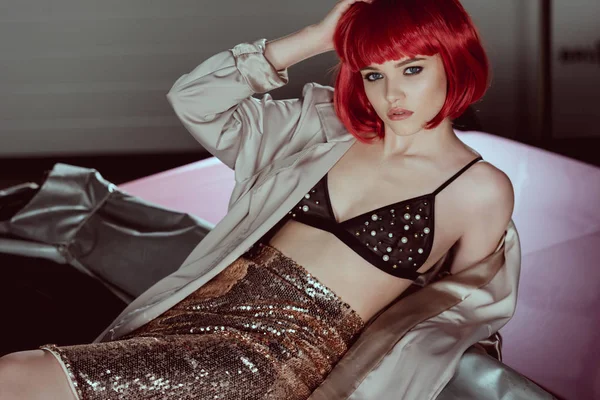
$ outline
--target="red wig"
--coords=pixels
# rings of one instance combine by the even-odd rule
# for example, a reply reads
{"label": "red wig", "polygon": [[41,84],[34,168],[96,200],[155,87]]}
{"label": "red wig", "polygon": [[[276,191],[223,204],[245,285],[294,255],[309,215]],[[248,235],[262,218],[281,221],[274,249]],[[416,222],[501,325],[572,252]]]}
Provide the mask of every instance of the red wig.
{"label": "red wig", "polygon": [[[378,137],[383,138],[384,124],[370,104],[365,93],[363,79],[359,70],[373,63],[381,64],[387,61],[420,55],[432,56],[438,53],[443,61],[448,84],[446,100],[440,112],[426,125],[425,129],[436,128],[447,116],[452,120],[459,117],[471,104],[482,98],[489,85],[489,63],[474,24],[458,0],[375,0],[371,3],[357,2],[340,18],[334,34],[334,46],[340,61],[336,68],[334,103],[336,114],[348,130],[359,140],[366,143]],[[377,135],[367,137],[372,131]]]}

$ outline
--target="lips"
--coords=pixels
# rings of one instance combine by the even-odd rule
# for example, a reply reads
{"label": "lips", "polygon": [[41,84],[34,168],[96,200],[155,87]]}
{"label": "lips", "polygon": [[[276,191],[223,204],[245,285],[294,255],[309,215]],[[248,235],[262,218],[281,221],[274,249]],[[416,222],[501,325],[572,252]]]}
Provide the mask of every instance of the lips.
{"label": "lips", "polygon": [[388,114],[387,114],[390,119],[394,119],[394,120],[407,118],[411,116],[414,112],[398,107],[389,110]]}
{"label": "lips", "polygon": [[391,117],[398,116],[410,117],[413,113],[412,111],[406,110],[403,108],[397,107],[395,107],[388,111],[388,117],[393,118]]}

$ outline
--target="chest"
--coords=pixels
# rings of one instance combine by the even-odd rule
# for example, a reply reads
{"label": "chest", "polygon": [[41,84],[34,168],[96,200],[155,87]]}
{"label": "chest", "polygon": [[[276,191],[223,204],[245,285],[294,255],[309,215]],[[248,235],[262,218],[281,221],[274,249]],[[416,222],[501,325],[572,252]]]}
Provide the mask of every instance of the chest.
{"label": "chest", "polygon": [[415,198],[431,193],[435,188],[435,184],[440,177],[439,172],[436,168],[424,166],[420,169],[401,161],[380,162],[364,156],[357,152],[353,153],[350,151],[337,162],[327,174],[327,187],[333,214],[338,222],[346,221],[355,217],[392,204]]}
{"label": "chest", "polygon": [[[388,161],[367,156],[365,151],[356,150],[356,145],[346,153],[326,172],[321,180],[288,213],[290,217],[317,228],[328,231],[350,246],[364,258],[385,271],[392,267],[396,269],[394,275],[406,277],[410,275],[400,271],[400,267],[422,266],[420,273],[434,263],[451,247],[457,242],[465,228],[462,208],[460,202],[460,186],[456,185],[440,194],[437,189],[446,178],[448,168],[444,168],[438,163],[423,159],[398,158]],[[358,242],[366,247],[357,250]],[[371,250],[375,254],[370,254],[366,249]]]}
{"label": "chest", "polygon": [[[446,185],[448,178],[466,162],[462,160],[433,160],[410,158],[398,158],[382,162],[380,157],[373,157],[356,146],[348,151],[327,173],[325,181],[330,208],[329,213],[337,223],[342,224],[367,245],[374,239],[384,243],[377,243],[382,246],[386,243],[392,247],[406,247],[405,252],[418,251],[422,254],[404,254],[405,257],[413,257],[403,262],[419,265],[418,273],[425,272],[453,247],[457,244],[464,232],[469,229],[469,213],[463,200],[468,191],[462,181],[455,181],[453,185]],[[376,221],[375,217],[391,220],[390,225],[395,221],[395,226],[378,226],[386,221]],[[380,230],[393,232],[394,238],[382,237]],[[402,239],[402,243],[390,243],[386,242]],[[447,187],[439,193],[438,189],[443,185]],[[364,233],[369,240],[365,240]]]}

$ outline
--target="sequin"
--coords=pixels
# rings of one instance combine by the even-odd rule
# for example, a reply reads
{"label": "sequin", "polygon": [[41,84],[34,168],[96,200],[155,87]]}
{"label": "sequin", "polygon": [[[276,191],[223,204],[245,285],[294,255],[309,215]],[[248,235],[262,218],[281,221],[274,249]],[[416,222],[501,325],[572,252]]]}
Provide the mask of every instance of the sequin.
{"label": "sequin", "polygon": [[318,387],[362,331],[366,324],[353,309],[302,267],[271,246],[259,246],[258,250],[239,258],[217,276],[160,316],[132,332],[114,341],[61,347],[50,344],[39,347],[50,351],[62,360],[80,398],[88,400],[126,399],[130,400],[153,399],[177,400],[198,399],[306,399]]}

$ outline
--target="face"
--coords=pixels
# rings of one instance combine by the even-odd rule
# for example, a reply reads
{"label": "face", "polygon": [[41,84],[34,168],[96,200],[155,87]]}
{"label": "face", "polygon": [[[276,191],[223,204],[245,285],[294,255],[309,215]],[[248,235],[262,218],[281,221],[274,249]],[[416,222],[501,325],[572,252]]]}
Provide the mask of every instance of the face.
{"label": "face", "polygon": [[[447,80],[442,60],[438,54],[431,56],[418,56],[414,58],[388,61],[382,64],[372,64],[368,67],[361,69],[366,96],[376,112],[385,125],[386,135],[392,133],[401,136],[411,135],[422,130],[425,125],[438,114],[445,102],[447,91]],[[398,107],[414,112],[409,117],[401,120],[393,120],[387,113],[394,107]]]}

